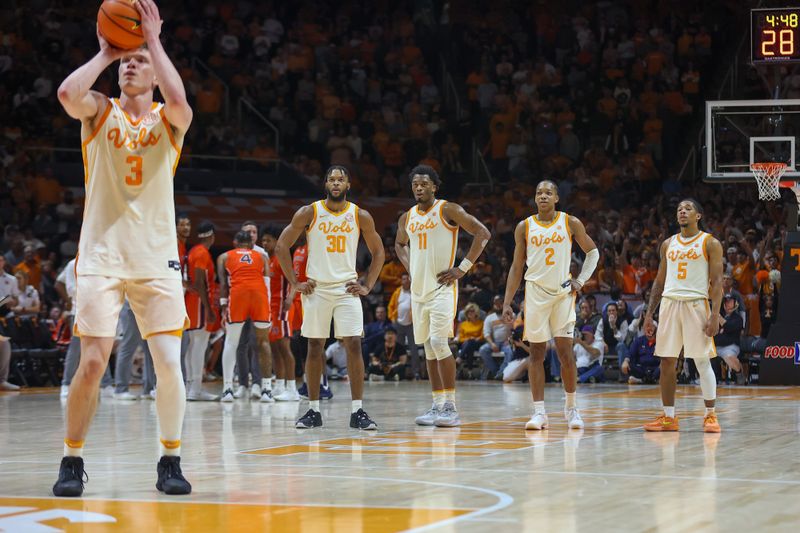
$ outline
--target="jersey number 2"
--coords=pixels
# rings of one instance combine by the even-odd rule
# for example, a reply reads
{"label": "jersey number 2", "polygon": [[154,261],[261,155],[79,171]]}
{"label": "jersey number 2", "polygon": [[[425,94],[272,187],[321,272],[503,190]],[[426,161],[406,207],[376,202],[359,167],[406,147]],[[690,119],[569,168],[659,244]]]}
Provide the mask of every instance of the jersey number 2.
{"label": "jersey number 2", "polygon": [[130,164],[130,174],[125,176],[125,183],[130,186],[138,186],[142,184],[142,160],[141,156],[130,155],[126,159],[126,163]]}
{"label": "jersey number 2", "polygon": [[326,235],[329,245],[326,249],[327,252],[332,253],[344,253],[345,249],[346,237],[343,235]]}
{"label": "jersey number 2", "polygon": [[546,248],[545,251],[546,256],[545,260],[545,264],[549,266],[555,265],[555,263],[552,259],[554,255],[555,251],[553,248]]}

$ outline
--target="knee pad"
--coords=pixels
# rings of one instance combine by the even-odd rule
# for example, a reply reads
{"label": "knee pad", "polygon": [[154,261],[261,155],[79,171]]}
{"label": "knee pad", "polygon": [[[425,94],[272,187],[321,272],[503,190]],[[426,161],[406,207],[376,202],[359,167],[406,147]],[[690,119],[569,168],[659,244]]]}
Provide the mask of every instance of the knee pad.
{"label": "knee pad", "polygon": [[698,371],[700,384],[704,401],[716,400],[716,377],[709,358],[695,358],[694,362]]}
{"label": "knee pad", "polygon": [[425,354],[426,360],[436,360],[436,357],[434,349],[431,343],[431,339],[429,339],[423,343]]}
{"label": "knee pad", "polygon": [[433,351],[434,355],[437,360],[443,360],[452,355],[452,353],[449,346],[448,339],[444,338],[439,338],[433,337],[428,340]]}

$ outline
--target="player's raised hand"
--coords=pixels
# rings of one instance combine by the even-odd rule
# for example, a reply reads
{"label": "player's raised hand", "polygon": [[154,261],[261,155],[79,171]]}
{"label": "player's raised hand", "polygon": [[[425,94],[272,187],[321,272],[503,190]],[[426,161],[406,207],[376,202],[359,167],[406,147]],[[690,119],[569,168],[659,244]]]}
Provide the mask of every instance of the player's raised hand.
{"label": "player's raised hand", "polygon": [[139,12],[141,17],[142,32],[146,40],[159,37],[163,21],[161,20],[158,8],[153,0],[135,0],[133,4]]}
{"label": "player's raised hand", "polygon": [[300,293],[304,295],[309,295],[313,293],[317,283],[313,280],[308,280],[304,282],[299,282],[292,290]]}
{"label": "player's raised hand", "polygon": [[346,291],[350,294],[358,296],[366,296],[370,292],[368,288],[356,281],[351,281],[346,284]]}
{"label": "player's raised hand", "polygon": [[461,279],[465,274],[462,270],[456,267],[454,267],[437,274],[437,281],[442,285],[450,285],[459,279]]}
{"label": "player's raised hand", "polygon": [[504,305],[503,312],[502,316],[504,321],[510,324],[514,322],[515,316],[513,309],[510,305]]}
{"label": "player's raised hand", "polygon": [[100,32],[98,27],[96,31],[101,53],[105,54],[110,60],[115,61],[121,58],[124,54],[125,50],[120,49],[113,46],[104,38]]}

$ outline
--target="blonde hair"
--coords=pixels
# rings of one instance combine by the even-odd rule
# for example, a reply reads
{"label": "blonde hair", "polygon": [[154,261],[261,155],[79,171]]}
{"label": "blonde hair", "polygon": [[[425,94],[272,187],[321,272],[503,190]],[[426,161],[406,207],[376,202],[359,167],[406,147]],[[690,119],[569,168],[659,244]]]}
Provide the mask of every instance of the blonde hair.
{"label": "blonde hair", "polygon": [[473,302],[474,303],[470,303],[465,307],[464,311],[465,313],[465,317],[467,316],[470,311],[474,311],[480,318],[480,311],[478,305]]}

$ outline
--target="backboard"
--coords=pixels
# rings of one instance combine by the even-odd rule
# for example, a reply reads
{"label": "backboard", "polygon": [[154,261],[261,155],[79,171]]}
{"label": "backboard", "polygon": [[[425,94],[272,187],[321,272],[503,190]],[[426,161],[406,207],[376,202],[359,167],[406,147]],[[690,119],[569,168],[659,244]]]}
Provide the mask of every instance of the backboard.
{"label": "backboard", "polygon": [[755,180],[749,165],[759,162],[782,162],[788,164],[783,180],[799,180],[800,174],[796,166],[800,164],[796,159],[797,149],[800,145],[800,99],[787,100],[738,100],[706,102],[705,155],[705,181],[711,183],[746,182],[751,183]]}

